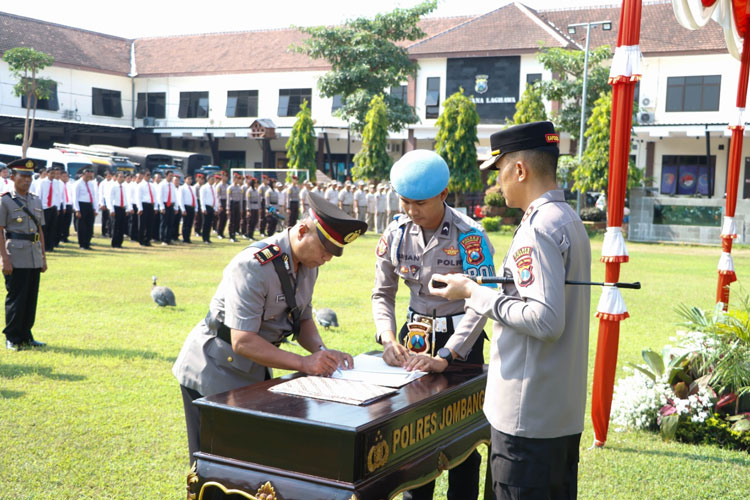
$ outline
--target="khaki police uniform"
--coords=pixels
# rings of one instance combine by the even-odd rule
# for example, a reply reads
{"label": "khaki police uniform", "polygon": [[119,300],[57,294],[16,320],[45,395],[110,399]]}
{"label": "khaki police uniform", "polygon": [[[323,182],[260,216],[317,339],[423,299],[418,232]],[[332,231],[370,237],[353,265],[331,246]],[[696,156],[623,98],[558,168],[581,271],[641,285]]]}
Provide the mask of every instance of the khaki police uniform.
{"label": "khaki police uniform", "polygon": [[[472,230],[481,232],[489,247],[490,255],[482,256],[491,264],[494,251],[481,226],[468,217],[444,204],[444,217],[432,236],[425,243],[424,229],[415,223],[406,215],[401,215],[389,224],[383,233],[376,249],[376,277],[372,297],[373,311],[378,339],[381,332],[389,330],[396,333],[395,300],[399,278],[403,279],[410,291],[409,311],[398,336],[399,341],[403,344],[408,332],[407,323],[431,321],[434,313],[435,338],[428,338],[426,354],[435,355],[440,347],[448,347],[457,354],[454,363],[484,364],[483,350],[485,317],[473,310],[464,310],[465,300],[449,300],[429,294],[428,286],[433,274],[464,273],[459,246],[459,236]],[[476,499],[478,495],[480,456],[475,450],[464,462],[449,472],[449,485],[448,498]],[[434,481],[403,494],[405,499],[432,499],[434,489]]]}
{"label": "khaki police uniform", "polygon": [[287,189],[288,217],[288,226],[291,227],[295,225],[299,217],[300,205],[300,188],[293,184]]}
{"label": "khaki police uniform", "polygon": [[262,235],[266,235],[266,227],[268,222],[266,202],[266,193],[270,188],[267,183],[269,181],[265,180],[258,186],[258,191],[260,198],[260,209],[259,213],[260,217],[260,222],[259,231]]}
{"label": "khaki police uniform", "polygon": [[[481,287],[466,302],[467,309],[487,316],[495,320],[491,348],[484,411],[492,427],[492,468],[495,487],[503,490],[503,498],[529,498],[535,488],[553,490],[549,483],[575,485],[576,481],[579,443],[584,421],[589,334],[590,290],[588,286],[565,285],[565,280],[589,281],[590,277],[590,242],[583,225],[573,209],[565,202],[563,191],[550,191],[531,203],[504,259],[501,271],[505,277],[513,277],[514,283],[502,285],[502,293]],[[575,492],[558,491],[553,498],[575,498]]]}
{"label": "khaki police uniform", "polygon": [[[271,378],[272,374],[270,369],[234,352],[230,343],[218,337],[220,325],[224,325],[228,328],[256,333],[265,340],[278,346],[293,328],[287,313],[287,305],[280,281],[272,262],[262,264],[254,255],[263,248],[248,247],[235,256],[224,270],[222,280],[211,301],[207,316],[197,324],[188,336],[173,367],[173,374],[190,396],[189,400],[230,390]],[[262,242],[269,245],[274,244],[290,259],[289,274],[295,293],[296,304],[301,310],[301,321],[312,318],[311,300],[318,270],[300,266],[295,275],[291,261],[291,250],[288,230],[265,238]],[[191,421],[187,421],[191,457],[198,448],[198,426],[191,430]],[[188,407],[186,402],[186,415],[193,414],[197,420],[197,409]]]}
{"label": "khaki police uniform", "polygon": [[269,187],[265,192],[266,220],[266,230],[268,235],[272,235],[276,232],[277,220],[276,216],[271,214],[271,209],[278,214],[279,206],[279,193],[274,187]]}
{"label": "khaki police uniform", "polygon": [[226,191],[227,201],[227,209],[229,213],[229,235],[232,240],[236,239],[237,232],[240,232],[240,224],[243,195],[243,189],[241,185],[233,184],[228,186]]}
{"label": "khaki police uniform", "polygon": [[41,270],[43,266],[43,253],[39,236],[39,228],[14,200],[17,200],[32,213],[42,227],[45,223],[41,199],[29,191],[24,197],[17,193],[14,186],[0,198],[0,225],[4,229],[6,250],[9,255],[13,271],[10,275],[4,275],[7,293],[5,310],[6,316],[6,325],[3,331],[7,340],[17,345],[26,344],[34,340],[31,330],[35,322],[35,318]]}
{"label": "khaki police uniform", "polygon": [[218,214],[214,223],[215,225],[215,229],[219,238],[224,238],[224,231],[226,227],[228,218],[226,209],[227,203],[227,194],[228,184],[222,179],[215,187],[216,194],[218,201]]}
{"label": "khaki police uniform", "polygon": [[247,234],[248,238],[253,239],[255,230],[258,223],[261,204],[261,197],[259,191],[250,185],[246,191],[246,199],[247,211],[249,212]]}

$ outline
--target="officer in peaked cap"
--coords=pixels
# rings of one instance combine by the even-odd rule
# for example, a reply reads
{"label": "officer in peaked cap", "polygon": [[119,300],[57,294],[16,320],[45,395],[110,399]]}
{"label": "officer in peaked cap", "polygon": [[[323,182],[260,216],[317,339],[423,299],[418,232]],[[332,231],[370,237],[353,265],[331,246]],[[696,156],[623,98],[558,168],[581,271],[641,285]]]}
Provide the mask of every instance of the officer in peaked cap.
{"label": "officer in peaked cap", "polygon": [[31,331],[35,321],[36,308],[41,273],[47,270],[46,258],[42,228],[45,222],[40,198],[28,191],[36,165],[34,160],[22,158],[7,164],[12,171],[13,186],[0,197],[0,253],[7,292],[5,313],[6,325],[3,331],[6,336],[6,348],[15,351],[31,347],[44,347],[44,343],[35,340]]}
{"label": "officer in peaked cap", "polygon": [[[403,214],[398,215],[385,229],[376,248],[376,273],[372,299],[377,341],[383,344],[385,361],[393,365],[433,372],[442,372],[450,365],[483,365],[484,326],[486,319],[474,311],[464,312],[464,300],[446,300],[429,294],[428,285],[434,273],[469,273],[481,275],[495,275],[491,257],[494,251],[481,225],[445,204],[450,176],[449,169],[444,159],[433,151],[415,150],[407,153],[392,166],[389,179],[399,197]],[[477,500],[481,456],[474,450],[465,461],[449,472],[448,499]],[[395,299],[400,279],[409,287],[410,299],[407,320],[396,322]],[[434,482],[404,493],[404,499],[429,499],[433,498]]]}
{"label": "officer in peaked cap", "polygon": [[466,312],[480,313],[494,320],[492,344],[483,410],[491,426],[491,466],[495,498],[505,500],[525,498],[576,499],[579,449],[586,402],[590,291],[589,287],[565,286],[565,280],[589,281],[591,267],[590,242],[582,222],[566,201],[556,182],[559,137],[550,122],[537,122],[512,127],[491,135],[492,157],[481,166],[498,170],[497,180],[509,207],[521,208],[525,214],[515,233],[498,275],[511,277],[513,282],[502,285],[502,293],[495,293],[459,275],[434,276],[435,280],[446,284],[445,288],[432,288],[431,292],[446,299],[465,300]]}
{"label": "officer in peaked cap", "polygon": [[[352,357],[346,353],[326,349],[313,320],[311,301],[319,267],[335,256],[341,256],[344,247],[366,231],[366,224],[352,218],[320,197],[312,194],[309,214],[295,225],[253,244],[237,254],[224,270],[222,280],[209,306],[208,314],[189,334],[173,367],[173,373],[181,385],[187,427],[190,456],[198,449],[200,424],[198,410],[191,402],[196,399],[261,381],[272,376],[271,368],[294,370],[315,375],[330,375],[338,368],[353,367]],[[279,349],[281,342],[290,335],[311,354],[303,356]]]}

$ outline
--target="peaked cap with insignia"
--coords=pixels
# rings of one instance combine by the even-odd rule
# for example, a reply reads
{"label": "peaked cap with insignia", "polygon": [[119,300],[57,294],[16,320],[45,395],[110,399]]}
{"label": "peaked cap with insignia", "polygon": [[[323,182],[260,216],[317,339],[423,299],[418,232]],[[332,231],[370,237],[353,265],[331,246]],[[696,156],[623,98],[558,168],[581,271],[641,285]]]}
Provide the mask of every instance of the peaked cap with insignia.
{"label": "peaked cap with insignia", "polygon": [[7,167],[11,169],[14,174],[29,175],[33,175],[36,165],[35,161],[31,159],[25,158],[21,158],[8,163]]}
{"label": "peaked cap with insignia", "polygon": [[491,150],[491,157],[480,166],[480,170],[496,169],[496,163],[504,154],[525,150],[543,150],[559,154],[559,134],[555,132],[554,125],[548,121],[541,121],[517,125],[495,133],[490,136]]}
{"label": "peaked cap with insignia", "polygon": [[316,193],[309,193],[310,213],[317,230],[317,234],[327,251],[336,256],[342,256],[344,246],[366,232],[368,227],[366,223],[352,217]]}

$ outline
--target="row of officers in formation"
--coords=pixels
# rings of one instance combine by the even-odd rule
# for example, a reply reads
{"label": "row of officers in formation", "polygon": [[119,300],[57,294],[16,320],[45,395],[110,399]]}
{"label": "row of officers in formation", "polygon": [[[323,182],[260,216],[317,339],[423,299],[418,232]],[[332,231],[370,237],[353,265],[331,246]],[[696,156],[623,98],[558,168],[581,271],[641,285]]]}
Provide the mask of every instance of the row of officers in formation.
{"label": "row of officers in formation", "polygon": [[[362,182],[299,182],[297,175],[284,184],[264,174],[261,179],[235,172],[230,180],[227,171],[207,176],[200,173],[183,179],[171,171],[152,174],[148,171],[107,173],[105,178],[97,180],[92,168],[83,168],[73,180],[61,167],[49,167],[33,180],[29,191],[40,198],[46,223],[43,227],[46,251],[53,251],[62,242],[69,242],[71,223],[75,228],[80,248],[90,250],[96,216],[101,213],[101,235],[111,237],[111,247],[120,248],[125,236],[143,246],[150,246],[154,240],[166,246],[182,237],[183,243],[190,243],[193,230],[208,245],[213,231],[222,240],[227,229],[229,238],[235,242],[241,237],[254,240],[256,228],[263,237],[271,235],[287,226],[294,226],[301,212],[309,209],[309,193],[316,193],[349,215],[367,223],[371,230],[381,232],[400,209],[398,195],[389,184],[366,184]],[[8,168],[3,166],[0,170],[0,194],[9,191],[12,185]]]}

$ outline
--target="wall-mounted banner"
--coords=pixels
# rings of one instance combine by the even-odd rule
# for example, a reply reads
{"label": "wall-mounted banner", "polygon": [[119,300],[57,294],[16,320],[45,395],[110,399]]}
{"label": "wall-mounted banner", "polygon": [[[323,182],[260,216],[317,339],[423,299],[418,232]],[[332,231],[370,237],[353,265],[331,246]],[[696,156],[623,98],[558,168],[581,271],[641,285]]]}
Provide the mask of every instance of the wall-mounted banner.
{"label": "wall-mounted banner", "polygon": [[446,99],[462,87],[466,96],[471,96],[475,104],[482,123],[503,123],[507,118],[511,118],[515,112],[515,105],[519,98],[520,72],[520,56],[508,56],[504,57],[487,57],[447,59]]}

